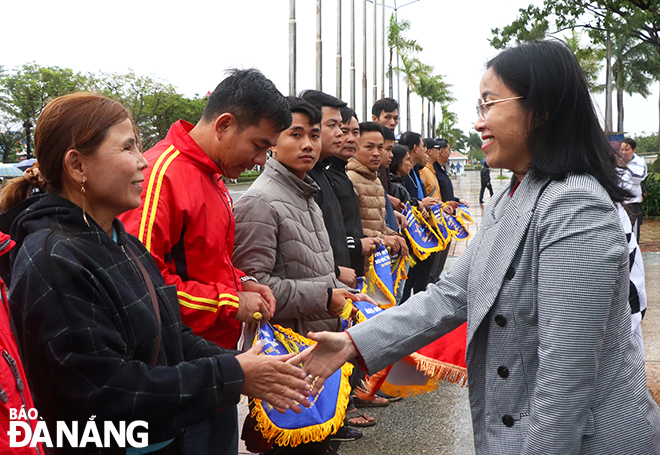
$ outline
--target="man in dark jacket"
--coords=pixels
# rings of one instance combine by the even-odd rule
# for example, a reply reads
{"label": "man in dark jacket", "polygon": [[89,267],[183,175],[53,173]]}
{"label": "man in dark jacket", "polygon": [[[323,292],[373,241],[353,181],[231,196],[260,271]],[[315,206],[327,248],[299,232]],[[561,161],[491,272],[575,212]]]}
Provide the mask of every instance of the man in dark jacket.
{"label": "man in dark jacket", "polygon": [[326,158],[329,165],[326,169],[326,174],[331,183],[341,208],[351,257],[351,268],[355,270],[356,276],[363,276],[365,272],[364,267],[364,256],[371,255],[371,246],[380,243],[380,239],[368,237],[363,232],[357,196],[352,183],[346,173],[346,165],[349,159],[354,156],[356,151],[360,132],[360,126],[355,111],[350,108],[346,107],[341,109],[342,121],[341,125],[342,137],[342,144],[339,151],[336,155]]}
{"label": "man in dark jacket", "polygon": [[320,189],[316,194],[315,200],[322,210],[325,223],[329,235],[335,261],[337,278],[343,283],[349,286],[355,286],[356,274],[351,267],[351,248],[358,249],[356,243],[348,244],[346,231],[341,207],[327,174],[330,165],[328,158],[337,154],[342,144],[341,117],[340,109],[346,107],[346,103],[331,95],[315,90],[306,90],[301,93],[301,98],[308,102],[321,111],[322,115],[321,131],[322,147],[319,160],[313,169],[307,173],[317,184]]}
{"label": "man in dark jacket", "polygon": [[484,158],[482,163],[481,176],[481,185],[479,201],[480,205],[484,203],[483,198],[485,190],[488,189],[492,198],[493,192],[490,175],[490,169]]}

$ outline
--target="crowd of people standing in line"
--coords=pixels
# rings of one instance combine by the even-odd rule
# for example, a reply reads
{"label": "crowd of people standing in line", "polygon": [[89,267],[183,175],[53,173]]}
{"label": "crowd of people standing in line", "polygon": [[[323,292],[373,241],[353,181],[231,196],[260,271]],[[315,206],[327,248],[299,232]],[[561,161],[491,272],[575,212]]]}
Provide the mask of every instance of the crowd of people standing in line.
{"label": "crowd of people standing in line", "polygon": [[[544,41],[508,49],[490,62],[481,83],[477,124],[489,165],[513,171],[512,185],[497,192],[484,210],[483,228],[450,273],[441,275],[449,247],[412,266],[395,308],[342,333],[339,316],[347,300],[370,300],[355,290],[356,278],[364,274],[374,245],[385,244],[394,256],[411,254],[403,234],[405,203],[425,213],[438,203],[450,214],[463,202],[455,195],[445,166],[450,154],[449,142],[406,131],[395,144],[399,104],[389,97],[374,103],[371,121],[362,121],[341,99],[313,89],[287,99],[257,70],[235,70],[212,91],[202,118],[195,125],[179,120],[156,146],[141,154],[139,135],[126,108],[102,96],[88,93],[71,94],[49,102],[35,126],[36,165],[4,190],[0,198],[0,257],[0,273],[9,290],[0,322],[14,382],[3,386],[13,405],[35,406],[50,429],[59,421],[84,423],[96,415],[101,421],[148,421],[148,448],[44,448],[47,452],[177,454],[238,453],[237,403],[241,394],[264,400],[282,411],[308,406],[312,377],[316,387],[347,360],[373,373],[468,321],[467,358],[476,450],[480,453],[660,453],[660,415],[645,386],[641,351],[631,332],[629,295],[633,263],[617,203],[634,199],[636,191],[619,183],[643,174],[625,148],[618,161],[601,132],[577,61],[561,43]],[[319,343],[298,356],[261,356],[260,342],[241,353],[238,344],[244,325],[251,326],[257,313]],[[296,447],[264,446],[268,454],[337,453],[338,444],[362,436],[350,427],[374,426],[375,420],[357,407],[385,406],[399,398],[381,395],[368,400],[354,398],[349,402],[344,427],[322,442]],[[255,165],[266,166],[263,173],[235,205],[221,177],[234,178]],[[8,331],[11,318],[23,364]],[[350,383],[357,388],[362,375],[357,367]],[[22,449],[26,454],[45,450],[40,445]]]}

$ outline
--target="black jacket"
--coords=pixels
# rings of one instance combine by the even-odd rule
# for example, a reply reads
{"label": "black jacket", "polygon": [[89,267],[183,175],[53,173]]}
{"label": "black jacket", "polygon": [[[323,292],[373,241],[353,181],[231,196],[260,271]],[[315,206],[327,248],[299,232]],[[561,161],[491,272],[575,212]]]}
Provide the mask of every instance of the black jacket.
{"label": "black jacket", "polygon": [[390,187],[391,195],[399,199],[404,205],[406,202],[411,203],[412,206],[417,204],[413,204],[413,200],[409,192],[406,188],[404,181],[404,177],[400,177],[390,173]]}
{"label": "black jacket", "polygon": [[410,196],[410,201],[411,205],[419,206],[418,187],[418,182],[422,182],[420,188],[424,198],[427,196],[425,187],[418,171],[423,167],[421,165],[417,165],[413,167],[410,173],[403,178],[404,185],[408,192]]}
{"label": "black jacket", "polygon": [[444,167],[438,163],[434,161],[433,166],[440,188],[443,202],[452,201],[459,202],[459,198],[454,196],[453,187],[450,177],[448,176]]}
{"label": "black jacket", "polygon": [[362,251],[360,239],[366,237],[363,232],[357,196],[352,183],[348,177],[345,169],[347,162],[340,159],[335,156],[327,158],[328,166],[325,167],[326,173],[339,203],[342,213],[345,231],[347,235],[346,242],[349,250],[351,267],[355,270],[358,276],[364,275],[364,258],[362,255]]}
{"label": "black jacket", "polygon": [[351,262],[347,242],[347,236],[344,224],[342,210],[330,180],[328,177],[327,171],[330,166],[327,159],[318,162],[312,170],[306,173],[317,183],[320,189],[315,196],[315,200],[321,209],[326,227],[329,235],[336,267],[337,266],[351,267]]}
{"label": "black jacket", "polygon": [[[9,259],[1,258],[3,278],[9,282],[9,303],[16,327],[18,341],[37,409],[48,425],[53,437],[55,421],[79,421],[80,432],[92,415],[98,421],[148,421],[149,444],[173,438],[181,433],[181,428],[210,419],[221,407],[238,403],[244,378],[235,354],[197,336],[181,322],[175,286],[167,286],[151,256],[136,238],[126,233],[120,221],[114,220],[117,242],[111,238],[88,216],[90,227],[83,220],[81,209],[64,198],[49,194],[27,200],[0,216],[0,224],[18,242]],[[158,338],[158,322],[144,277],[130,255],[131,250],[146,269],[155,289],[161,316],[161,344],[155,368],[148,366]],[[82,453],[109,452],[88,446]]]}
{"label": "black jacket", "polygon": [[490,173],[490,168],[486,166],[482,166],[480,173],[481,180],[481,184],[482,186],[486,186],[491,180]]}

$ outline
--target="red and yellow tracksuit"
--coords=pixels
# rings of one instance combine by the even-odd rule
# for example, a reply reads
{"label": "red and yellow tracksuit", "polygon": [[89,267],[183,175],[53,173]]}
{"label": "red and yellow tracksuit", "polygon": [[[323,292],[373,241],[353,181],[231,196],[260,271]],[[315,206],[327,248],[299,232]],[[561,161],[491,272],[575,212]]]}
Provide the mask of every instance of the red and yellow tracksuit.
{"label": "red and yellow tracksuit", "polygon": [[240,335],[241,323],[234,318],[238,307],[238,292],[242,290],[240,279],[245,274],[232,265],[235,223],[232,211],[233,202],[221,178],[220,170],[215,164],[188,134],[194,126],[181,119],[171,127],[166,138],[143,154],[150,166],[145,170],[141,206],[119,216],[128,232],[138,237],[151,254],[168,284],[176,285],[183,323],[192,328],[195,333],[223,347],[235,349]]}

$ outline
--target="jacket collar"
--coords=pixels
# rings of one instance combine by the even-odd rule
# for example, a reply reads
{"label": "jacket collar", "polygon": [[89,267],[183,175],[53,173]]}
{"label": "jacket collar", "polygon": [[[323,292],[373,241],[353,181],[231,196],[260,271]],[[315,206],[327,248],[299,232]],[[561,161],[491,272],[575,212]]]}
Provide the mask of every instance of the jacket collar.
{"label": "jacket collar", "polygon": [[195,126],[183,120],[180,120],[173,124],[167,134],[165,141],[171,144],[176,144],[177,149],[181,154],[185,155],[206,173],[211,174],[222,174],[219,168],[194,140],[190,137],[189,133]]}
{"label": "jacket collar", "polygon": [[378,171],[371,171],[364,165],[354,158],[350,158],[347,164],[346,169],[348,171],[352,171],[356,172],[361,175],[370,180],[376,180],[378,176]]}
{"label": "jacket collar", "polygon": [[489,273],[479,273],[471,281],[470,288],[487,291],[475,293],[473,303],[468,308],[468,319],[470,323],[468,327],[467,340],[468,347],[476,331],[486,315],[495,302],[502,286],[505,276],[519,248],[524,242],[538,199],[549,183],[550,179],[538,179],[528,173],[512,197],[509,191],[500,191],[488,206],[483,217],[481,239],[479,246],[479,261],[489,264]]}
{"label": "jacket collar", "polygon": [[265,174],[271,178],[281,183],[302,197],[307,198],[313,197],[319,191],[319,187],[313,179],[307,175],[302,180],[291,172],[290,170],[273,158],[269,158],[265,167]]}
{"label": "jacket collar", "polygon": [[326,159],[328,163],[332,167],[334,167],[338,169],[338,170],[345,171],[346,165],[347,167],[348,162],[341,159],[335,156],[332,156]]}

